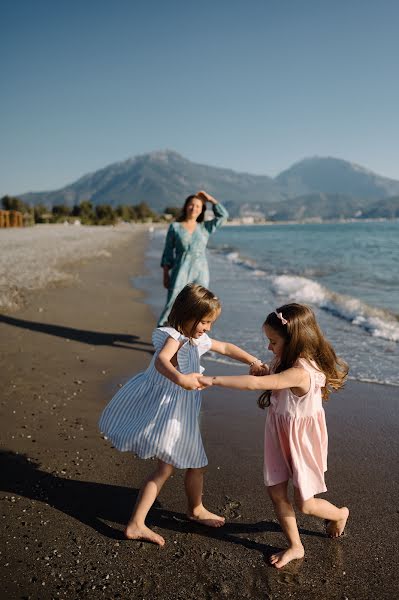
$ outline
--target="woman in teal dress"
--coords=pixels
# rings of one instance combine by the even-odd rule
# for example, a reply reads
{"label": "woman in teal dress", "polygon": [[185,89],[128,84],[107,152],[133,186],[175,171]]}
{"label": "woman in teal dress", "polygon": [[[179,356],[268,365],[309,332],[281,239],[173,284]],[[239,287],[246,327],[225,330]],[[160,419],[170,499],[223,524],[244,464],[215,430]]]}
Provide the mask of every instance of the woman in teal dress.
{"label": "woman in teal dress", "polygon": [[[158,321],[158,326],[164,326],[167,322],[170,310],[176,297],[186,284],[193,283],[208,287],[209,283],[209,270],[206,255],[206,248],[209,236],[227,220],[228,212],[216,199],[204,191],[200,191],[193,195],[189,196],[185,201],[182,211],[182,215],[170,225],[167,234],[161,264],[163,271],[163,284],[168,291],[166,304]],[[212,220],[204,221],[207,201],[211,204],[214,215]]]}

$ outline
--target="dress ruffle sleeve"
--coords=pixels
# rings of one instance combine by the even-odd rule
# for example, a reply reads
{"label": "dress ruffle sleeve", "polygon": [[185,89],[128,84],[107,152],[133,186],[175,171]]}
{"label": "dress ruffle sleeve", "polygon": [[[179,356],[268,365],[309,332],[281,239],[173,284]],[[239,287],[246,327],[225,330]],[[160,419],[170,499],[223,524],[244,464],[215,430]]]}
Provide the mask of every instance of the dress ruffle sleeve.
{"label": "dress ruffle sleeve", "polygon": [[[177,359],[180,371],[185,374],[193,372],[193,371],[203,373],[204,369],[200,364],[200,357],[211,348],[212,341],[207,334],[204,333],[198,340],[185,341],[177,352]],[[196,360],[193,363],[193,355],[189,351],[190,345],[197,348]]]}
{"label": "dress ruffle sleeve", "polygon": [[212,345],[212,341],[210,337],[205,333],[199,338],[198,348],[199,356],[201,356],[210,350],[210,349]]}
{"label": "dress ruffle sleeve", "polygon": [[310,364],[304,359],[300,358],[297,362],[297,367],[303,368],[310,374],[311,382],[311,386],[315,391],[320,388],[324,387],[326,383],[326,378],[323,372],[319,371],[315,363]]}
{"label": "dress ruffle sleeve", "polygon": [[168,337],[171,337],[177,341],[178,341],[183,337],[178,331],[171,327],[161,327],[155,329],[152,335],[152,342],[156,351],[161,350],[165,343]]}
{"label": "dress ruffle sleeve", "polygon": [[199,357],[199,352],[197,355],[197,359],[196,364],[193,364],[193,357],[190,353],[190,340],[172,327],[161,327],[156,329],[153,333],[152,341],[156,351],[161,350],[168,338],[171,337],[177,341],[183,342],[182,343],[176,354],[178,369],[181,373],[186,374],[196,371],[196,372],[200,372]]}

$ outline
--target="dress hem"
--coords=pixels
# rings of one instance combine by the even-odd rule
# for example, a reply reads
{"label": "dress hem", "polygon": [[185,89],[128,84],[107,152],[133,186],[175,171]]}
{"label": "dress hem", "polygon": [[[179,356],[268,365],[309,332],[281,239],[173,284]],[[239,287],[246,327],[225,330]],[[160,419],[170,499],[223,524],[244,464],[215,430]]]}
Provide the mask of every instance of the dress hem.
{"label": "dress hem", "polygon": [[189,465],[182,465],[182,463],[178,463],[175,461],[170,460],[160,453],[142,454],[138,453],[134,448],[122,448],[112,441],[112,439],[104,435],[104,439],[110,442],[118,451],[123,452],[131,452],[135,456],[143,460],[148,460],[156,458],[178,469],[202,468],[208,465],[208,459],[204,462],[197,465],[187,464]]}
{"label": "dress hem", "polygon": [[290,481],[291,481],[294,488],[298,489],[299,492],[303,500],[305,501],[319,494],[329,491],[324,482],[324,486],[321,486],[314,491],[310,492],[310,495],[306,494],[306,498],[303,494],[301,488],[297,487],[293,482],[291,477],[288,479],[284,479],[280,481],[277,481],[273,483],[266,482],[265,478],[264,481],[264,485],[267,487],[272,487],[276,485]]}

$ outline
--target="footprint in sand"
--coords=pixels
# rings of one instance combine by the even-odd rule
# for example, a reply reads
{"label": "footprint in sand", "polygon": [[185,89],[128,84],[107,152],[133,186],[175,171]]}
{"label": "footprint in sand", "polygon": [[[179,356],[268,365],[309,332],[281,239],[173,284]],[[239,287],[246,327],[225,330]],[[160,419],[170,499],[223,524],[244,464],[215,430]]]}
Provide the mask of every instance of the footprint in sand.
{"label": "footprint in sand", "polygon": [[241,517],[241,503],[238,501],[233,499],[228,496],[224,496],[226,501],[224,506],[222,510],[222,514],[228,519],[237,519]]}

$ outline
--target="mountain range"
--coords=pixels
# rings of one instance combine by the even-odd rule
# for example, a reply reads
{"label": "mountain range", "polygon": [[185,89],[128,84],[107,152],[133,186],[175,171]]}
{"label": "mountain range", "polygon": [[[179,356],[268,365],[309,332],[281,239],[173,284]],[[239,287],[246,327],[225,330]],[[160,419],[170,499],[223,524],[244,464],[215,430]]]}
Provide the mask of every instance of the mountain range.
{"label": "mountain range", "polygon": [[358,165],[338,158],[326,157],[305,158],[273,178],[265,175],[256,175],[194,163],[170,149],[148,153],[115,163],[89,174],[58,190],[23,194],[17,196],[31,204],[41,203],[51,206],[58,204],[74,205],[84,200],[90,200],[94,205],[103,204],[138,204],[145,201],[154,211],[162,213],[166,207],[181,206],[186,196],[203,188],[224,203],[233,217],[249,215],[264,217],[277,220],[323,218],[321,219],[376,217],[399,217],[399,181],[380,176]]}

